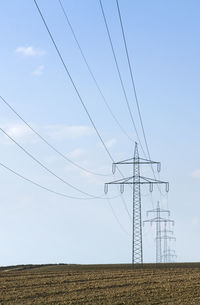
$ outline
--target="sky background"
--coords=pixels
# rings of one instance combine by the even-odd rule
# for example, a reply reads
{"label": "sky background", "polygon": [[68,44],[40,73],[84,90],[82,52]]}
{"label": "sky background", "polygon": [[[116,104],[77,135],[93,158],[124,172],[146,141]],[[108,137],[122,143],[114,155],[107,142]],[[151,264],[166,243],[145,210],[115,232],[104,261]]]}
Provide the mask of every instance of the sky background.
{"label": "sky background", "polygon": [[[171,218],[175,220],[174,235],[177,239],[175,246],[178,261],[200,261],[200,247],[198,241],[200,230],[200,138],[199,133],[200,93],[199,89],[200,69],[200,21],[199,16],[200,4],[198,0],[187,1],[181,0],[157,1],[119,1],[140,105],[147,138],[152,159],[162,163],[161,179],[170,182],[169,203],[165,197],[160,198],[159,192],[155,190],[153,194],[154,207],[159,199],[163,208],[170,208]],[[86,115],[52,44],[33,1],[21,0],[1,1],[0,18],[0,38],[1,42],[0,55],[0,95],[8,101],[24,119],[28,122],[52,144],[72,160],[90,170],[111,176],[98,176],[89,174],[73,166],[61,158],[38,138],[0,101],[0,122],[3,129],[44,164],[65,180],[84,191],[97,196],[103,196],[104,183],[119,178],[111,174],[112,163],[101,144]],[[131,259],[131,221],[120,198],[111,199],[112,211],[107,200],[96,199],[90,200],[67,199],[47,192],[32,185],[0,167],[1,194],[0,207],[0,265],[7,265],[33,263],[129,263]],[[120,85],[99,5],[97,0],[69,1],[63,3],[80,44],[102,91],[114,113],[123,127],[132,139],[136,138]],[[97,127],[113,157],[117,161],[133,157],[134,145],[121,131],[109,113],[85,65],[62,12],[58,1],[37,0],[63,56],[64,60]],[[59,192],[78,197],[86,196],[66,186],[44,170],[1,133],[0,138],[0,162],[34,181]],[[144,145],[129,74],[115,1],[109,0],[103,2],[114,45],[130,103],[141,140]],[[145,224],[144,231],[144,262],[155,262],[155,228]],[[145,187],[142,191],[142,214],[145,221],[147,210],[152,209],[152,202],[148,191]],[[131,215],[132,211],[131,192],[126,187],[124,197]],[[114,186],[109,189],[108,196],[112,197],[120,194]],[[141,172],[152,178],[151,170],[144,168]],[[122,168],[124,175],[131,175],[131,168]],[[113,214],[113,210],[117,216],[125,232],[123,231]]]}

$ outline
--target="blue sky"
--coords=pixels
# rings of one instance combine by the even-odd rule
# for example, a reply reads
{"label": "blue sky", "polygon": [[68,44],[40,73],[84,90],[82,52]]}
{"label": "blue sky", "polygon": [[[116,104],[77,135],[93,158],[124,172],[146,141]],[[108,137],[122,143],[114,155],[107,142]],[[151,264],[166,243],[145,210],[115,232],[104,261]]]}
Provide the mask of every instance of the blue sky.
{"label": "blue sky", "polygon": [[[199,203],[200,193],[199,130],[200,94],[199,89],[200,69],[199,1],[129,1],[119,1],[124,22],[137,91],[150,151],[152,159],[162,163],[161,179],[171,182],[168,205],[171,211],[171,216],[175,221],[176,250],[179,261],[199,261],[199,246],[197,240],[200,230],[200,210]],[[0,32],[1,42],[0,71],[1,95],[38,131],[56,147],[78,164],[97,172],[111,174],[110,178],[87,174],[63,160],[40,140],[1,102],[0,107],[0,115],[1,127],[43,163],[67,181],[87,192],[97,195],[103,194],[104,182],[116,179],[111,172],[111,162],[94,131],[63,68],[41,20],[33,1],[17,0],[1,3],[0,18]],[[130,235],[124,233],[114,217],[107,200],[75,200],[63,198],[41,190],[0,168],[1,190],[0,215],[0,238],[1,244],[0,265],[29,263],[110,263],[131,262],[131,223],[120,198],[111,200],[112,206],[122,225]],[[123,127],[134,140],[136,139],[120,85],[105,29],[98,1],[88,0],[84,1],[63,1],[74,30],[96,78],[111,108]],[[98,129],[116,161],[132,157],[134,148],[132,142],[120,131],[107,110],[89,74],[57,1],[37,0],[62,54],[66,64]],[[48,187],[72,196],[82,197],[81,194],[71,189],[46,172],[1,134],[0,138],[1,148],[1,162],[31,179]],[[117,56],[136,124],[141,138],[144,143],[132,91],[130,79],[120,28],[115,0],[103,2]],[[144,226],[144,258],[147,263],[155,260],[154,240],[154,227]],[[142,205],[143,219],[147,210],[153,208],[148,191],[144,188]],[[160,199],[163,208],[167,208],[166,198],[161,198],[156,190],[153,195],[154,204]],[[130,192],[126,190],[124,196],[131,214],[132,205]],[[118,191],[114,188],[108,193],[111,197],[117,195]],[[125,175],[129,175],[131,170],[122,168]],[[145,168],[144,173],[150,176],[151,172]]]}

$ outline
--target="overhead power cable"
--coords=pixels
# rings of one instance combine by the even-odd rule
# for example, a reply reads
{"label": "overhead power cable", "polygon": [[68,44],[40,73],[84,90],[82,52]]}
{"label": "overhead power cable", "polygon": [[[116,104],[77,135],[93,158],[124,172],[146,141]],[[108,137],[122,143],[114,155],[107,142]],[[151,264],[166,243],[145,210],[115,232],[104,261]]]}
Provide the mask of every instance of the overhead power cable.
{"label": "overhead power cable", "polygon": [[[114,60],[119,78],[121,86],[125,99],[127,106],[135,132],[139,143],[143,153],[146,159],[147,159],[146,154],[144,150],[143,146],[141,142],[133,116],[130,106],[130,104],[127,96],[126,91],[122,77],[119,66],[113,43],[108,25],[107,19],[105,14],[103,5],[101,0],[99,0],[100,5],[102,14],[108,37],[112,52]],[[130,213],[129,212],[129,217],[131,217]],[[132,188],[131,184],[130,186],[129,184],[130,188]],[[128,209],[127,206],[126,204],[126,209]]]}
{"label": "overhead power cable", "polygon": [[55,191],[40,184],[28,178],[27,178],[24,176],[13,170],[5,165],[1,163],[0,162],[0,166],[1,166],[14,174],[26,181],[29,182],[38,187],[52,193],[66,198],[75,199],[79,199],[83,200],[94,199],[92,198],[84,198],[71,196]]}
{"label": "overhead power cable", "polygon": [[114,48],[110,32],[108,25],[106,16],[104,10],[103,5],[101,0],[99,0],[100,5],[102,14],[106,29],[112,52],[114,60],[119,78],[121,86],[125,99],[129,114],[131,118],[132,123],[137,137],[139,143],[143,152],[144,156],[146,156],[145,152],[143,148],[136,125],[134,120],[130,105],[126,92],[126,91],[120,70],[116,54]]}
{"label": "overhead power cable", "polygon": [[[114,160],[102,138],[88,110],[86,106],[72,77],[67,67],[63,58],[55,41],[48,26],[40,9],[36,0],[33,0],[35,4],[41,18],[46,29],[55,48],[57,53],[66,72],[75,91],[81,104],[89,119],[93,127],[103,146],[112,162],[114,163]],[[117,166],[117,169],[122,176],[124,176],[123,175],[119,168]]]}
{"label": "overhead power cable", "polygon": [[128,64],[128,65],[131,77],[131,80],[134,92],[137,108],[141,125],[146,147],[149,159],[151,160],[150,155],[149,149],[145,132],[144,127],[144,126],[141,113],[139,104],[137,95],[136,88],[133,76],[132,68],[131,66],[129,54],[126,40],[124,28],[123,26],[121,14],[119,5],[118,0],[116,0],[117,5],[118,13],[119,16],[122,33],[125,48]]}
{"label": "overhead power cable", "polygon": [[[15,175],[32,184],[44,190],[59,196],[71,199],[86,200],[92,200],[95,198],[85,198],[72,196],[62,193],[55,191],[52,189],[46,187],[26,177],[10,168],[5,165],[6,164],[0,163],[0,166],[4,168],[9,171]],[[99,199],[108,199],[106,198],[96,198]],[[112,198],[111,198],[109,199],[114,199]]]}
{"label": "overhead power cable", "polygon": [[129,211],[124,198],[123,194],[120,194],[121,199],[124,204],[126,210],[128,215],[129,215],[129,219],[132,223],[132,218]]}
{"label": "overhead power cable", "polygon": [[0,127],[0,131],[2,131],[4,135],[5,135],[13,142],[26,154],[38,164],[48,172],[62,182],[66,185],[75,190],[83,194],[93,198],[96,199],[101,197],[102,198],[101,196],[95,196],[88,193],[76,187],[62,178],[56,174],[41,162],[36,158],[21,145],[7,133],[1,128]]}
{"label": "overhead power cable", "polygon": [[[131,81],[134,93],[136,103],[139,117],[140,122],[144,139],[148,157],[151,161],[151,158],[149,148],[145,131],[143,121],[139,103],[137,93],[134,79],[133,74],[133,72],[130,60],[126,38],[123,24],[122,19],[121,13],[118,0],[116,0],[117,7],[120,23],[122,33],[125,49],[128,65],[131,78]],[[155,179],[156,177],[155,172],[153,167],[152,164],[150,165],[154,176]],[[157,185],[159,192],[164,196],[162,193],[159,185]]]}
{"label": "overhead power cable", "polygon": [[[74,199],[88,200],[87,198],[83,198],[70,196],[63,193],[57,192],[42,185],[22,175],[8,167],[5,164],[1,163],[0,162],[0,166],[11,172],[15,175],[28,182],[42,189],[59,196],[67,198]],[[113,208],[109,198],[106,197],[106,198],[108,202],[112,212],[116,220],[124,233],[130,236],[130,235],[128,232],[121,223]],[[93,198],[88,198],[91,199]]]}
{"label": "overhead power cable", "polygon": [[24,119],[23,118],[5,99],[1,96],[0,97],[0,98],[12,111],[20,120],[24,122],[27,127],[34,133],[44,142],[53,150],[64,159],[78,168],[86,172],[94,175],[103,176],[110,176],[110,174],[105,174],[97,173],[83,167],[77,163],[73,161],[69,158],[67,157],[61,152],[56,148],[46,139],[38,132]]}
{"label": "overhead power cable", "polygon": [[76,43],[83,59],[90,74],[101,97],[108,110],[116,123],[121,130],[124,134],[130,141],[134,142],[134,140],[130,137],[121,124],[113,112],[100,87],[99,83],[98,83],[96,78],[86,57],[81,46],[79,41],[76,35],[72,25],[70,21],[66,11],[63,5],[61,0],[58,0],[68,25],[70,29]]}
{"label": "overhead power cable", "polygon": [[40,9],[36,0],[33,0],[39,13],[42,20],[49,35],[54,46],[59,57],[66,72],[75,91],[78,97],[78,98],[82,105],[89,119],[99,138],[107,153],[112,161],[114,162],[114,161],[109,151],[100,134],[89,112],[83,100],[75,83],[67,67],[63,58],[55,41],[48,26]]}
{"label": "overhead power cable", "polygon": [[115,212],[115,210],[114,210],[112,205],[109,199],[107,197],[107,201],[109,205],[113,215],[114,215],[114,217],[119,225],[121,229],[126,235],[130,236],[130,234],[124,227],[119,219],[119,218]]}

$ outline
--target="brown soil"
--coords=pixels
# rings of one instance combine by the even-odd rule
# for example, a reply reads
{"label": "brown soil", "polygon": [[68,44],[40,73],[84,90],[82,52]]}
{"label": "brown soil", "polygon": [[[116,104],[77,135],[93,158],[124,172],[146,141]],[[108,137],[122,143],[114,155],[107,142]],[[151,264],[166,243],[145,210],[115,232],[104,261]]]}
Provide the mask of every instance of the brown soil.
{"label": "brown soil", "polygon": [[200,264],[196,263],[192,264],[164,264],[160,265],[148,264],[133,269],[131,265],[91,265],[87,266],[75,265],[32,265],[5,267],[0,268],[0,305],[27,304],[25,305],[34,304],[62,305],[69,304],[96,304],[101,305],[106,304],[115,305],[144,304],[142,305],[155,304],[185,304],[190,305],[195,304],[200,304]]}

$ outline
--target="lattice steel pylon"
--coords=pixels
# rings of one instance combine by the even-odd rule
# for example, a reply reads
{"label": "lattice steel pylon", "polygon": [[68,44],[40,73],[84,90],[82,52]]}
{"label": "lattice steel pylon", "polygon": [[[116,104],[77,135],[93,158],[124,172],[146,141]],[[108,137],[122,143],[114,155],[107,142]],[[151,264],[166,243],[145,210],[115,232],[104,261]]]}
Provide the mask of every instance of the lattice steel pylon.
{"label": "lattice steel pylon", "polygon": [[166,263],[173,263],[177,257],[176,252],[175,254],[175,250],[171,250],[170,248],[165,251],[163,251],[163,257]]}
{"label": "lattice steel pylon", "polygon": [[[166,263],[170,262],[172,256],[176,257],[175,256],[177,255],[170,253],[175,250],[171,250],[168,244],[168,241],[172,240],[176,240],[176,238],[172,236],[168,235],[168,233],[173,233],[173,231],[167,229],[167,225],[169,222],[170,221],[165,221],[164,224],[164,230],[159,233],[164,233],[163,234],[163,235],[161,234],[159,238],[164,240],[164,248],[162,258],[164,263]],[[171,220],[172,224],[174,224],[174,221]]]}
{"label": "lattice steel pylon", "polygon": [[149,165],[157,164],[157,169],[159,173],[160,169],[160,162],[157,162],[145,159],[139,157],[138,146],[135,142],[134,157],[123,161],[113,163],[113,173],[115,172],[116,166],[121,165],[133,165],[133,175],[129,177],[114,181],[106,183],[104,189],[105,193],[109,192],[108,191],[108,185],[115,184],[120,186],[120,192],[123,193],[124,191],[124,185],[133,185],[133,203],[132,222],[133,220],[132,227],[133,231],[132,236],[132,264],[139,264],[143,263],[143,258],[142,235],[142,221],[141,198],[141,185],[148,184],[150,188],[150,192],[153,192],[153,184],[165,184],[167,193],[169,190],[169,184],[170,183],[150,178],[144,177],[140,175],[140,165],[143,164],[151,164]]}
{"label": "lattice steel pylon", "polygon": [[162,249],[161,240],[162,238],[161,233],[165,231],[166,234],[166,230],[162,231],[161,230],[161,226],[162,222],[165,226],[168,222],[170,222],[174,224],[174,221],[167,218],[165,218],[161,217],[161,213],[165,213],[169,216],[170,215],[170,211],[169,210],[161,209],[158,200],[156,209],[151,210],[147,211],[147,216],[151,213],[157,214],[156,215],[156,217],[143,221],[143,224],[148,223],[156,223],[156,239],[155,237],[156,245],[156,263],[161,263],[162,261]]}

